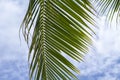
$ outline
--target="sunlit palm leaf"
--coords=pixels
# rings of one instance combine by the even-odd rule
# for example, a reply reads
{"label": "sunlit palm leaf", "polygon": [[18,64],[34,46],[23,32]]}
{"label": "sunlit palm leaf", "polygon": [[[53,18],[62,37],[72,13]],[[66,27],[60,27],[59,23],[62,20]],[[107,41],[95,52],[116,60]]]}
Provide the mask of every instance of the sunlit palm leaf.
{"label": "sunlit palm leaf", "polygon": [[93,14],[91,10],[93,10],[88,0],[30,0],[29,7],[23,22],[22,27],[23,33],[27,42],[29,42],[30,38],[29,40],[30,33],[32,33],[32,39],[29,52],[30,72],[30,79],[37,80],[62,80],[60,79],[66,80],[77,79],[77,78],[73,72],[78,73],[79,73],[79,70],[68,60],[61,53],[61,51],[73,59],[79,62],[83,59],[84,53],[87,53],[88,49],[91,44],[91,38],[93,37],[90,35],[94,33],[90,26],[87,25],[94,25],[94,23]]}
{"label": "sunlit palm leaf", "polygon": [[98,9],[100,13],[108,15],[107,16],[107,21],[109,21],[111,23],[113,20],[113,18],[117,18],[116,19],[117,24],[120,19],[120,0],[92,0],[96,3],[95,4],[97,3],[97,9]]}

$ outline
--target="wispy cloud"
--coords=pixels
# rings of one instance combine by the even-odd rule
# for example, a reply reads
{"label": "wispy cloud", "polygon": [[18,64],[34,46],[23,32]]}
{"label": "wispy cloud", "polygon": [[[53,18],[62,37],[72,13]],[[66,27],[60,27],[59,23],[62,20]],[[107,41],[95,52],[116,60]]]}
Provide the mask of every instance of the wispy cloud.
{"label": "wispy cloud", "polygon": [[116,28],[115,26],[111,27],[111,28],[106,26],[104,22],[105,22],[105,17],[104,18],[103,16],[99,22],[100,29],[98,31],[98,37],[95,42],[94,44],[95,46],[95,50],[92,50],[86,57],[84,62],[79,65],[78,65],[81,71],[81,74],[79,74],[83,77],[90,77],[93,79],[87,79],[90,80],[117,80],[118,77],[119,79],[120,67],[120,41],[119,43],[120,39],[120,28]]}
{"label": "wispy cloud", "polygon": [[[26,11],[25,11],[27,8],[28,0],[0,0],[0,72],[0,80],[7,80],[9,77],[9,80],[24,80],[28,79],[26,75],[22,75],[25,73],[27,74],[27,48],[24,42],[23,41],[21,46],[20,47],[19,32],[19,27]],[[104,27],[106,26],[104,22],[105,22],[105,18],[103,16],[99,22],[100,29],[98,31],[98,37],[95,42],[95,47],[96,49],[90,51],[90,53],[85,57],[85,61],[78,65],[78,63],[74,63],[80,68],[81,72],[80,76],[79,74],[80,80],[115,80],[120,79],[119,72],[120,74],[120,33],[120,29],[117,29],[113,26],[112,28]]]}
{"label": "wispy cloud", "polygon": [[27,49],[25,45],[22,45],[22,47],[20,47],[19,32],[19,27],[22,21],[23,17],[24,13],[25,15],[25,10],[27,7],[27,5],[26,6],[25,4],[27,4],[27,1],[27,0],[24,1],[25,3],[24,6],[22,3],[21,5],[20,1],[16,0],[0,0],[0,48],[1,54],[0,52],[1,58],[6,57],[8,58],[6,59],[11,58],[11,60],[14,56],[14,58],[18,56],[19,55],[23,54],[23,50],[24,50],[24,54],[25,53]]}
{"label": "wispy cloud", "polygon": [[28,0],[0,0],[0,80],[24,80],[28,79],[28,75],[26,74],[28,74],[27,61],[27,45],[25,45],[25,41],[24,43],[22,39],[22,43],[20,46],[19,32],[19,28],[26,11],[25,11],[27,8]]}

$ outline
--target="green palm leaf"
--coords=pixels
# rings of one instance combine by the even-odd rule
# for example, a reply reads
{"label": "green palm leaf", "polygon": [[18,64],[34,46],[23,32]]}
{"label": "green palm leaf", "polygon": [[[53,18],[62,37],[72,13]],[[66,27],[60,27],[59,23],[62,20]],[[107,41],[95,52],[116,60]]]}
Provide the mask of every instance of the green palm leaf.
{"label": "green palm leaf", "polygon": [[107,18],[106,18],[109,23],[110,21],[110,24],[113,20],[113,18],[116,18],[116,23],[118,23],[120,19],[120,0],[93,0],[94,3],[92,4],[97,4],[97,9],[98,9],[100,14],[106,14],[107,16]]}
{"label": "green palm leaf", "polygon": [[[61,80],[61,79],[65,80],[69,80],[73,79],[76,80],[77,78],[73,72],[78,73],[79,73],[79,71],[69,60],[65,58],[65,56],[61,54],[61,51],[65,53],[66,55],[79,62],[83,60],[84,53],[87,53],[90,46],[92,42],[91,40],[92,36],[90,35],[94,33],[93,31],[89,25],[95,25],[94,20],[93,18],[94,14],[92,11],[93,9],[89,1],[87,0],[30,0],[28,10],[23,21],[22,28],[22,29],[25,39],[28,43],[31,42],[30,44],[29,53],[30,71],[30,79],[37,80]],[[32,39],[30,39],[30,32],[32,35]]]}

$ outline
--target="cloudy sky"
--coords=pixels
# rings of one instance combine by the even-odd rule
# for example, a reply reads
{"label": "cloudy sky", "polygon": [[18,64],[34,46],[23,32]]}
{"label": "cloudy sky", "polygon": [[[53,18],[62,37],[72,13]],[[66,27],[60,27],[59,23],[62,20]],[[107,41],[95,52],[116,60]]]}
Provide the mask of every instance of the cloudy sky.
{"label": "cloudy sky", "polygon": [[[19,27],[25,14],[28,5],[28,1],[30,0],[0,0],[0,80],[28,80],[27,55],[28,49],[26,44],[23,39],[21,42],[20,44],[19,33]],[[113,24],[111,28],[106,26],[105,21],[105,16],[103,16],[98,20],[99,30],[97,30],[97,34],[95,39],[94,44],[95,49],[90,50],[90,51],[86,56],[84,62],[75,65],[81,70],[81,74],[79,75],[78,76],[80,80],[120,80],[120,75],[119,77],[120,71],[120,41],[120,31],[119,24],[117,28],[116,28]]]}

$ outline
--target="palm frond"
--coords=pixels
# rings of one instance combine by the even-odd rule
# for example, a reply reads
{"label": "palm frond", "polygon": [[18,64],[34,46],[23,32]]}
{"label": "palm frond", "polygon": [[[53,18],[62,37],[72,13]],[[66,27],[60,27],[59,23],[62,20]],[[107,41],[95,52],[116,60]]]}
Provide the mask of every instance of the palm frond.
{"label": "palm frond", "polygon": [[113,18],[116,18],[116,23],[118,23],[120,19],[120,0],[93,0],[94,4],[98,3],[97,4],[97,10],[99,10],[100,14],[104,14],[107,15],[107,18],[106,18],[109,23],[111,23],[113,20]]}
{"label": "palm frond", "polygon": [[72,79],[76,80],[77,78],[73,72],[78,73],[79,73],[79,71],[69,60],[65,58],[65,56],[61,54],[61,51],[73,59],[79,62],[83,60],[84,53],[88,53],[88,49],[91,45],[92,41],[92,35],[94,32],[90,26],[88,24],[95,25],[94,20],[93,18],[94,14],[92,11],[93,9],[89,1],[87,0],[30,0],[28,10],[26,14],[21,27],[26,41],[27,41],[29,45],[30,37],[30,32],[32,35],[32,40],[30,44],[29,55],[28,60],[29,58],[30,66],[30,79],[37,80],[62,80],[60,79],[66,80],[70,80]]}

